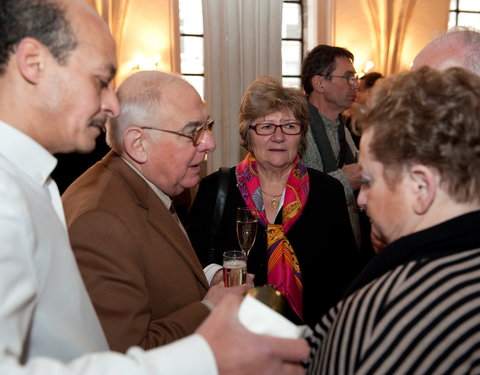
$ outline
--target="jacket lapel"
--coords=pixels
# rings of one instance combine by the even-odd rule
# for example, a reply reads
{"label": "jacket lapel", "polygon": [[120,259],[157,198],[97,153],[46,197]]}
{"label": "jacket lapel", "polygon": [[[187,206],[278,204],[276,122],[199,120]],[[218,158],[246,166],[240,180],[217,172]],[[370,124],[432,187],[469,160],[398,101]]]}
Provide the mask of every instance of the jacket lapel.
{"label": "jacket lapel", "polygon": [[171,245],[182,257],[184,260],[190,267],[196,276],[204,285],[207,290],[209,288],[203,269],[195,252],[186,234],[181,228],[175,219],[156,194],[146,185],[149,191],[148,197],[149,201],[147,209],[149,222]]}
{"label": "jacket lapel", "polygon": [[189,239],[179,225],[176,220],[157,195],[139,175],[128,165],[123,161],[119,155],[112,151],[104,157],[105,165],[120,179],[124,182],[125,186],[129,191],[132,197],[140,207],[144,208],[148,212],[147,217],[149,223],[164,239],[170,243],[173,249],[175,249],[192,271],[207,290],[209,286],[198,258],[190,243]]}

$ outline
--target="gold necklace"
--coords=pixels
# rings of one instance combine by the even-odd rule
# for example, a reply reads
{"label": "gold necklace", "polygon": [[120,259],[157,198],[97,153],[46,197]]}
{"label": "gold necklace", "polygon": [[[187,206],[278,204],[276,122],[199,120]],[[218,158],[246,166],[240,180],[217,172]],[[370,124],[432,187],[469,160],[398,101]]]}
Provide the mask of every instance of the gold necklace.
{"label": "gold necklace", "polygon": [[280,199],[278,198],[282,197],[283,193],[278,195],[273,195],[269,194],[264,191],[261,192],[271,198],[270,202],[272,207],[275,209],[277,209],[278,208],[280,203]]}

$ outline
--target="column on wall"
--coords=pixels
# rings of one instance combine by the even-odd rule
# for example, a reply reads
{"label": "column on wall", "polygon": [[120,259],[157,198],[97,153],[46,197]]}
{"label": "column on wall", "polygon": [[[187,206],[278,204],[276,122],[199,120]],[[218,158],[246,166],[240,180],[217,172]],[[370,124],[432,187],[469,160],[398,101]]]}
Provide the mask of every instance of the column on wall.
{"label": "column on wall", "polygon": [[376,50],[376,59],[379,63],[378,69],[382,71],[387,75],[400,71],[401,55],[404,41],[408,25],[412,16],[417,0],[391,0],[387,1],[379,0],[365,0],[367,13],[370,19],[370,23],[374,31]]}
{"label": "column on wall", "polygon": [[98,12],[105,20],[108,24],[112,34],[116,42],[117,48],[117,53],[120,57],[123,44],[122,44],[125,28],[125,21],[127,17],[127,13],[129,9],[130,0],[95,0],[95,6]]}
{"label": "column on wall", "polygon": [[334,29],[332,43],[338,46],[347,48],[355,55],[355,66],[358,72],[362,72],[372,61],[374,70],[387,75],[395,73],[408,69],[414,57],[425,44],[436,37],[447,28],[449,0],[332,0],[334,3],[332,7],[334,20],[332,24]]}

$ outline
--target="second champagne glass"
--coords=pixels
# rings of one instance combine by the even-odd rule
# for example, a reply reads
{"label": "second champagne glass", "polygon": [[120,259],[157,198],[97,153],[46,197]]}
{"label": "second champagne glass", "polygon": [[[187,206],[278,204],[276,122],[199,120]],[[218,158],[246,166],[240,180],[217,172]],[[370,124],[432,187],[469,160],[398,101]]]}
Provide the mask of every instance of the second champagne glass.
{"label": "second champagne glass", "polygon": [[224,282],[226,287],[241,285],[246,283],[247,273],[246,253],[243,251],[228,251],[223,253],[223,268]]}
{"label": "second champagne glass", "polygon": [[236,224],[237,238],[240,246],[243,251],[248,255],[255,241],[257,229],[257,220],[256,216],[252,213],[248,207],[239,207],[237,210]]}

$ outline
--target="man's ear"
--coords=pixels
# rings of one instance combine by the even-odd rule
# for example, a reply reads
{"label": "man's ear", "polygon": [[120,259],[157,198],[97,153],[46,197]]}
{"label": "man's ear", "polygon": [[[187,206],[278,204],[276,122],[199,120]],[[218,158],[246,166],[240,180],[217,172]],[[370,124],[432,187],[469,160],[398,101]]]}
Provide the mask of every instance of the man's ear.
{"label": "man's ear", "polygon": [[413,196],[413,208],[416,214],[422,215],[426,213],[434,202],[437,190],[438,184],[436,177],[436,175],[433,170],[424,165],[419,164],[417,165],[413,165],[409,170],[409,174]]}
{"label": "man's ear", "polygon": [[21,40],[18,45],[16,51],[15,56],[18,68],[20,73],[25,80],[32,84],[37,84],[38,81],[44,69],[46,54],[49,51],[39,41],[33,38],[28,37]]}
{"label": "man's ear", "polygon": [[319,75],[314,75],[311,80],[312,86],[314,90],[320,93],[323,93],[323,83],[324,77],[323,77]]}
{"label": "man's ear", "polygon": [[124,141],[124,148],[127,155],[137,163],[142,164],[146,162],[148,157],[145,140],[144,134],[140,128],[135,126],[133,127],[129,127],[125,130],[123,139]]}

